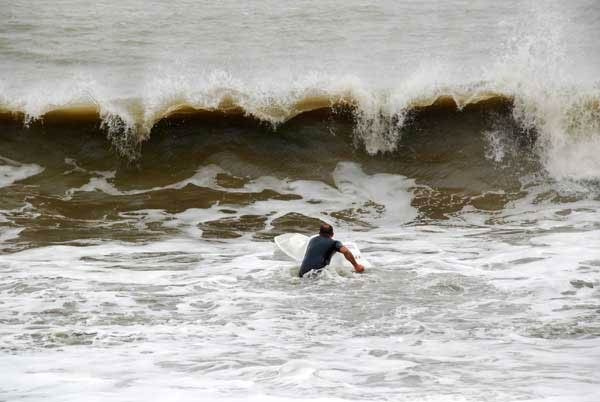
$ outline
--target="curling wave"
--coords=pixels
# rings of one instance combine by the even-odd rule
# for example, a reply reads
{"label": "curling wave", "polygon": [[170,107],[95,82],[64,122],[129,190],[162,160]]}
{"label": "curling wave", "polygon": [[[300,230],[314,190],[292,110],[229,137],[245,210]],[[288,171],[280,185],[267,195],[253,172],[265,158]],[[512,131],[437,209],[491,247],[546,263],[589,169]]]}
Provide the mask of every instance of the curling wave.
{"label": "curling wave", "polygon": [[245,119],[266,124],[275,129],[293,119],[322,110],[350,116],[353,123],[355,144],[361,144],[369,155],[395,151],[399,144],[402,128],[414,113],[428,113],[442,110],[458,112],[471,109],[488,110],[491,114],[499,107],[511,108],[514,120],[524,133],[534,133],[538,140],[538,151],[548,171],[557,178],[594,179],[600,176],[600,165],[595,156],[600,144],[600,90],[595,88],[565,87],[555,88],[536,85],[527,86],[523,80],[513,84],[489,81],[455,86],[438,84],[434,82],[417,84],[411,80],[395,89],[384,90],[366,89],[358,80],[351,77],[310,80],[303,83],[292,83],[288,89],[250,88],[242,85],[226,86],[232,79],[219,76],[196,88],[159,83],[143,97],[120,99],[98,96],[90,87],[66,91],[51,98],[35,97],[16,99],[0,98],[0,119],[18,121],[27,126],[38,124],[46,125],[88,123],[98,124],[105,132],[119,154],[133,160],[139,156],[135,150],[148,138],[159,122],[199,120],[217,118]]}

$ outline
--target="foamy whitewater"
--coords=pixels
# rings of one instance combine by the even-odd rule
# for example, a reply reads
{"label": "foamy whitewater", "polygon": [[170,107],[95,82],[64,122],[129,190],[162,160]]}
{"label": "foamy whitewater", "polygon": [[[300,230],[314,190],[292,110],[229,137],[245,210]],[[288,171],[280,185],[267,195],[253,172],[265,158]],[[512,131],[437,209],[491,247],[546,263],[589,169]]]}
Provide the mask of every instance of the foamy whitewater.
{"label": "foamy whitewater", "polygon": [[[134,0],[100,2],[16,0],[0,6],[0,400],[44,401],[494,401],[595,402],[600,400],[600,178],[600,5],[597,1],[388,1],[370,4],[359,2],[150,2]],[[334,224],[336,240],[355,242],[374,267],[362,275],[329,268],[316,278],[298,279],[298,265],[276,252],[273,237],[283,233],[315,234],[321,221]]]}

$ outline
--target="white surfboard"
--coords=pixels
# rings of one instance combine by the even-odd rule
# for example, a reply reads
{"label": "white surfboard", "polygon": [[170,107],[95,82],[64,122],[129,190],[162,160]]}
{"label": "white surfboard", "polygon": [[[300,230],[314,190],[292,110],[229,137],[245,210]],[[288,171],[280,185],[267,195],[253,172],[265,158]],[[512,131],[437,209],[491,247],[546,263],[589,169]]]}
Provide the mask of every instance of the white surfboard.
{"label": "white surfboard", "polygon": [[[302,262],[308,243],[312,237],[297,233],[285,233],[274,238],[275,245],[280,251],[291,259],[299,264]],[[369,261],[364,258],[356,244],[352,242],[342,242],[344,246],[350,250],[358,263],[362,264],[366,268],[371,268],[372,266]],[[347,268],[352,269],[353,267],[351,263],[347,261],[341,253],[335,253],[332,257],[329,266],[335,268]]]}

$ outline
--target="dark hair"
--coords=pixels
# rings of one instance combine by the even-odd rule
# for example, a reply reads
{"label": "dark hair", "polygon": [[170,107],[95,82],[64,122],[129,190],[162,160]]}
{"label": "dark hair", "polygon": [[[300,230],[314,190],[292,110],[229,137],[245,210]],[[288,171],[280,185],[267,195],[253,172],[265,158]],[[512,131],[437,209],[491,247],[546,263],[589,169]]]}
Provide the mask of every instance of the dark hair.
{"label": "dark hair", "polygon": [[333,227],[330,225],[325,223],[320,226],[319,234],[322,235],[332,236],[333,234]]}

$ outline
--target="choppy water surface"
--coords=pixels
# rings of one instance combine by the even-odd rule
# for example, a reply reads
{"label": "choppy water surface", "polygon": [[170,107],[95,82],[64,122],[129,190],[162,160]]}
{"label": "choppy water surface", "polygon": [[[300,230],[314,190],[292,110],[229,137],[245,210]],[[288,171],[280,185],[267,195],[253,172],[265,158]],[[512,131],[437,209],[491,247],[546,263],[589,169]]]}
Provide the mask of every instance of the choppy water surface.
{"label": "choppy water surface", "polygon": [[[534,3],[524,2],[386,2],[376,5],[321,3],[202,4],[179,1],[167,6],[132,1],[83,5],[78,1],[12,3],[0,8],[0,400],[106,401],[179,400],[597,401],[600,390],[600,200],[598,151],[600,142],[598,6],[592,1]],[[286,232],[315,233],[321,220],[333,223],[339,240],[356,242],[375,267],[362,275],[330,270],[315,279],[297,279],[297,266],[274,252],[273,236]]]}

